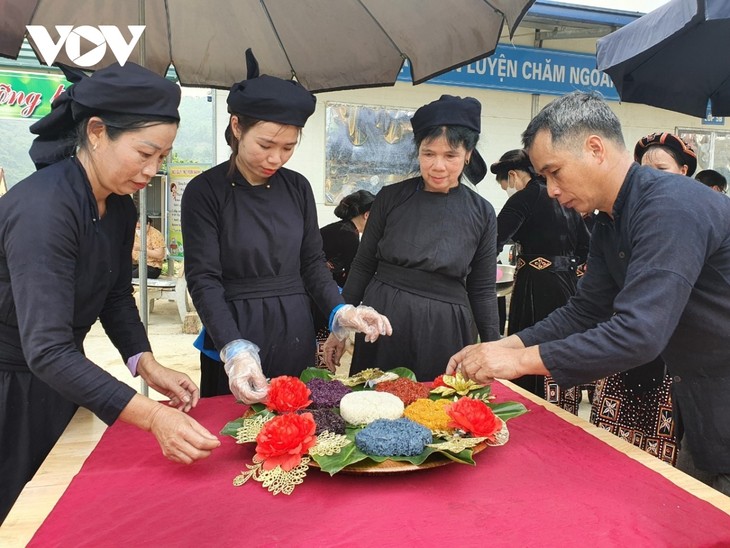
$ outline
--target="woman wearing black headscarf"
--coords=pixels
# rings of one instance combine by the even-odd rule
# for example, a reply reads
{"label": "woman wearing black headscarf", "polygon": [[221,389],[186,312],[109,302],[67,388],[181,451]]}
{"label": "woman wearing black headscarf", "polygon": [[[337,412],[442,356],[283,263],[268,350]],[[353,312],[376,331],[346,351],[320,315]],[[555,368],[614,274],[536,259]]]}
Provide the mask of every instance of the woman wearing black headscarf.
{"label": "woman wearing black headscarf", "polygon": [[[180,93],[178,86],[131,62],[122,67],[115,63],[89,77],[70,69],[66,76],[75,83],[54,101],[51,113],[30,128],[38,136],[31,149],[31,156],[40,170],[17,184],[0,201],[0,449],[0,521],[4,518],[25,483],[32,477],[65,428],[79,405],[87,407],[109,425],[119,419],[154,433],[168,459],[188,463],[206,456],[221,442],[183,412],[198,404],[198,389],[186,375],[165,368],[155,360],[132,296],[130,259],[137,215],[130,195],[146,186],[171,148],[177,130]],[[87,359],[83,352],[83,340],[97,317],[134,375],[139,374],[151,387],[171,398],[171,407],[146,398]]]}
{"label": "woman wearing black headscarf", "polygon": [[[393,325],[393,336],[381,339],[372,345],[364,345],[361,336],[356,337],[351,373],[375,366],[385,370],[400,366],[411,368],[420,381],[430,381],[443,372],[452,353],[464,345],[476,343],[478,333],[483,342],[499,339],[496,293],[496,216],[490,203],[461,182],[462,173],[475,184],[485,176],[486,166],[476,150],[481,124],[481,105],[476,99],[443,95],[440,99],[418,109],[411,120],[421,175],[383,188],[377,195],[343,293],[347,302],[368,304],[387,314]],[[343,350],[331,337],[326,345],[326,359],[337,362]]]}
{"label": "woman wearing black headscarf", "polygon": [[[497,218],[498,229],[497,246],[499,251],[510,240],[519,245],[514,286],[510,301],[508,335],[536,324],[554,310],[566,304],[570,297],[575,294],[579,275],[588,255],[589,235],[582,218],[577,212],[563,208],[558,201],[549,197],[543,179],[536,174],[526,152],[520,148],[506,152],[490,169],[502,187],[510,196]],[[549,376],[527,375],[513,381],[521,387],[577,415],[580,388],[561,389]]]}
{"label": "woman wearing black headscarf", "polygon": [[329,319],[330,324],[342,338],[348,329],[366,332],[369,340],[391,332],[387,319],[370,308],[345,306],[325,262],[311,186],[304,176],[283,167],[293,153],[303,126],[315,108],[316,98],[296,82],[259,74],[257,64],[249,49],[247,53],[248,78],[234,85],[229,94],[231,159],[195,177],[188,185],[182,197],[181,220],[186,251],[185,270],[191,297],[205,327],[205,333],[199,341],[201,352],[201,395],[212,396],[231,392],[247,404],[262,401],[267,395],[267,377],[286,375],[298,376],[302,370],[314,364],[316,338],[310,306],[310,296]]}

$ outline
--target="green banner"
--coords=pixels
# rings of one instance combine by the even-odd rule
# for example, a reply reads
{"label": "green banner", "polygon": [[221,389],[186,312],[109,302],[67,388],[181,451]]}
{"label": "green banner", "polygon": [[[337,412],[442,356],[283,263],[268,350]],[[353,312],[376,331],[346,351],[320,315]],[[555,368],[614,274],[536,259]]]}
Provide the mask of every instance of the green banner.
{"label": "green banner", "polygon": [[69,84],[62,75],[58,75],[9,71],[2,70],[0,74],[0,119],[36,119],[41,118],[50,112],[52,102]]}

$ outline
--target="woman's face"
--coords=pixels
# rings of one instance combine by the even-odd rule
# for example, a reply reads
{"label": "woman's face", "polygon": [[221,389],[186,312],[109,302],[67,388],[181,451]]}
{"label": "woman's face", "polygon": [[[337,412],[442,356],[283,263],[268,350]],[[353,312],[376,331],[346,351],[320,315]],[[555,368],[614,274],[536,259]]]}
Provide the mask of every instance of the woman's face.
{"label": "woman's face", "polygon": [[530,176],[527,172],[519,170],[511,170],[505,175],[500,174],[497,178],[497,181],[502,189],[511,197],[511,196],[525,188],[530,180]]}
{"label": "woman's face", "polygon": [[653,146],[646,151],[641,160],[641,164],[647,166],[660,170],[683,175],[687,175],[688,165],[679,165],[672,155],[661,147]]}
{"label": "woman's face", "polygon": [[452,148],[444,136],[440,136],[432,140],[422,142],[419,148],[418,155],[421,174],[424,180],[426,190],[432,192],[439,192],[446,193],[449,189],[457,186],[466,161],[470,159],[471,154],[461,145],[457,148]]}
{"label": "woman's face", "polygon": [[156,124],[138,129],[123,132],[114,140],[110,139],[105,127],[90,137],[89,162],[89,176],[95,193],[100,199],[110,194],[129,195],[144,188],[161,167],[162,163],[171,150],[177,131],[177,124]]}
{"label": "woman's face", "polygon": [[231,121],[232,129],[239,142],[238,150],[235,164],[250,184],[263,184],[281,168],[291,158],[299,138],[300,128],[294,126],[265,121],[257,124],[244,133],[242,129],[238,124],[238,119],[234,116]]}

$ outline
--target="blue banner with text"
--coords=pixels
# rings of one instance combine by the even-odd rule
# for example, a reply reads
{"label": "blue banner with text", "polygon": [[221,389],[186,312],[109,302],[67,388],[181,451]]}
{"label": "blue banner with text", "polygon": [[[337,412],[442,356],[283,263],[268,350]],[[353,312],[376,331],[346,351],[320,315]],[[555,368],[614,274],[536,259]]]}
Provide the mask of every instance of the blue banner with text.
{"label": "blue banner with text", "polygon": [[[606,100],[619,100],[618,94],[609,76],[596,68],[596,60],[595,55],[500,44],[493,55],[430,79],[426,83],[433,84],[483,88],[541,94],[562,95],[576,90],[600,92]],[[411,82],[410,67],[406,60],[397,80]]]}

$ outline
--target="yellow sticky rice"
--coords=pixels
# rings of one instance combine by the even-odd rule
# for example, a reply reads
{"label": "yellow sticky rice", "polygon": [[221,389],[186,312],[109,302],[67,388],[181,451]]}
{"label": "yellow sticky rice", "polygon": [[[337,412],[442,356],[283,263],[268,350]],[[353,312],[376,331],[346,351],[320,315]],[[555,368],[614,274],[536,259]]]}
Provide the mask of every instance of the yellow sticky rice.
{"label": "yellow sticky rice", "polygon": [[405,407],[404,416],[428,428],[433,431],[452,431],[453,429],[448,427],[450,417],[445,413],[444,407],[454,402],[444,399],[435,400],[425,399],[419,399]]}

